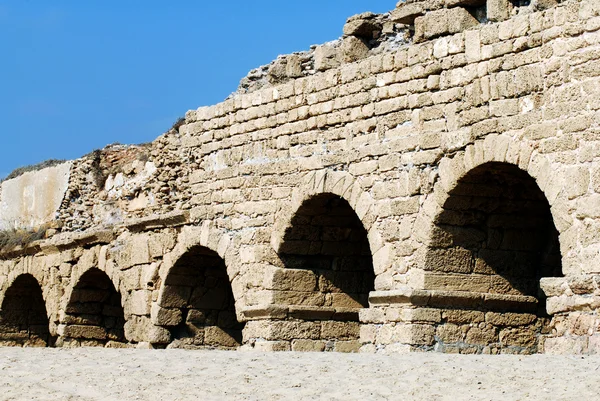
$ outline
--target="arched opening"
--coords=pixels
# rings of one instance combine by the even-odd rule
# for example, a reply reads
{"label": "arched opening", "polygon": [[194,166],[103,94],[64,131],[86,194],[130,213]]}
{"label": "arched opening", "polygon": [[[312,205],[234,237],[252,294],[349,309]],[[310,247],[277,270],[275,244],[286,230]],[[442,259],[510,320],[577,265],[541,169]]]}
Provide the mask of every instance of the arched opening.
{"label": "arched opening", "polygon": [[124,313],[121,301],[121,296],[105,273],[94,267],[83,274],[73,289],[71,297],[65,311],[65,316],[63,321],[65,325],[64,334],[65,339],[73,339],[84,345],[91,345],[102,346],[111,343],[125,343],[124,326],[125,322]]}
{"label": "arched opening", "polygon": [[426,256],[425,266],[428,289],[454,291],[486,294],[481,304],[473,308],[496,313],[527,313],[538,318],[534,321],[526,318],[531,330],[528,335],[519,335],[523,341],[503,341],[503,334],[511,324],[508,319],[486,318],[486,325],[491,321],[505,321],[498,327],[487,327],[496,335],[489,335],[490,343],[495,341],[501,346],[527,347],[531,350],[535,348],[536,338],[544,329],[546,322],[545,301],[539,287],[540,278],[561,276],[561,259],[558,232],[554,225],[548,201],[533,178],[515,165],[497,162],[490,162],[477,167],[466,174],[450,192],[441,212],[436,219],[430,248]]}
{"label": "arched opening", "polygon": [[55,343],[49,332],[49,321],[43,297],[41,288],[36,279],[30,274],[19,275],[6,292],[0,312],[0,345],[9,346],[31,346],[40,347],[51,346]]}
{"label": "arched opening", "polygon": [[[331,193],[322,193],[314,196],[303,202],[293,217],[279,249],[279,255],[287,271],[282,272],[282,282],[276,296],[280,303],[291,305],[300,305],[307,308],[316,308],[315,318],[324,314],[317,309],[333,311],[330,320],[338,320],[358,322],[358,310],[368,307],[368,295],[374,288],[374,272],[371,252],[366,229],[348,202],[339,196]],[[332,333],[322,340],[354,340],[358,338],[358,323],[351,328],[347,327],[338,333]],[[302,286],[285,283],[286,278],[290,283],[302,281]]]}
{"label": "arched opening", "polygon": [[159,324],[169,328],[171,332],[173,341],[168,347],[175,348],[207,348],[234,349],[241,346],[243,323],[238,322],[235,307],[235,301],[224,261],[217,253],[201,246],[195,246],[186,252],[175,264],[167,275],[159,302],[159,309],[156,315]]}

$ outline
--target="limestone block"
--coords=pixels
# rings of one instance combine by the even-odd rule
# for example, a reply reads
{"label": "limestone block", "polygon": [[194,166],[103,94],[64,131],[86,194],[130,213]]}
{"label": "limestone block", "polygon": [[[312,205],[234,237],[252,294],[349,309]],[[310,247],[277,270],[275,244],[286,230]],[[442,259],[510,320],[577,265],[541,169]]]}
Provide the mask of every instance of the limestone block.
{"label": "limestone block", "polygon": [[440,36],[458,33],[466,30],[471,27],[479,25],[479,22],[465,9],[458,7],[456,8],[439,10],[430,12],[423,16],[415,18],[415,41],[421,41],[434,38]]}
{"label": "limestone block", "polygon": [[270,292],[271,296],[271,303],[285,305],[300,305],[323,306],[325,303],[325,298],[324,294],[317,292],[282,291],[275,290]]}
{"label": "limestone block", "polygon": [[257,341],[252,348],[252,350],[263,352],[281,352],[290,351],[291,347],[290,342],[286,341]]}
{"label": "limestone block", "polygon": [[98,326],[76,325],[71,325],[64,327],[63,336],[66,337],[84,339],[91,339],[102,340],[106,339],[107,334],[105,328]]}
{"label": "limestone block", "polygon": [[545,339],[543,349],[544,353],[558,355],[580,355],[586,353],[588,350],[588,339],[585,337],[559,337],[557,338],[549,338]]}
{"label": "limestone block", "polygon": [[265,339],[270,340],[282,340],[305,339],[319,339],[320,337],[321,326],[319,322],[286,321],[271,321],[270,324],[269,332]]}
{"label": "limestone block", "polygon": [[334,345],[334,350],[335,352],[346,353],[356,353],[360,352],[361,347],[361,343],[359,341],[355,340],[353,341],[336,341]]}
{"label": "limestone block", "polygon": [[152,292],[147,290],[138,290],[132,292],[129,301],[129,312],[132,314],[141,316],[150,314]]}
{"label": "limestone block", "polygon": [[460,326],[453,324],[444,324],[436,327],[436,336],[441,342],[446,343],[456,343],[460,342],[464,340],[464,333]]}
{"label": "limestone block", "polygon": [[236,347],[239,345],[235,338],[234,338],[226,331],[219,327],[215,326],[209,326],[204,329],[204,343],[208,345],[218,346],[225,347]]}
{"label": "limestone block", "polygon": [[488,20],[496,22],[505,20],[509,18],[511,12],[512,6],[510,0],[487,0],[487,16]]}
{"label": "limestone block", "polygon": [[485,316],[485,320],[486,322],[495,326],[522,326],[530,324],[534,322],[536,318],[536,316],[532,314],[522,313],[504,313],[488,312]]}
{"label": "limestone block", "polygon": [[291,350],[297,352],[323,352],[325,349],[325,341],[305,340],[293,340],[291,343]]}
{"label": "limestone block", "polygon": [[168,344],[171,340],[171,333],[165,328],[149,324],[147,327],[147,332],[145,337],[147,341],[153,344]]}
{"label": "limestone block", "polygon": [[74,163],[69,161],[55,166],[36,171],[27,172],[15,178],[0,183],[0,229],[5,230],[15,228],[28,228],[37,227],[54,219],[68,189],[71,176],[71,168]]}
{"label": "limestone block", "polygon": [[571,290],[574,294],[592,294],[596,289],[596,287],[593,276],[569,276],[567,279],[568,285]]}
{"label": "limestone block", "polygon": [[188,301],[191,295],[192,287],[176,286],[165,285],[161,294],[158,301],[159,305],[165,308],[179,308],[187,306]]}
{"label": "limestone block", "polygon": [[158,233],[151,235],[148,239],[148,251],[151,258],[157,258],[161,257],[168,252],[172,250],[176,243],[177,236],[176,232],[173,231],[169,232],[164,232]]}
{"label": "limestone block", "polygon": [[394,342],[398,342],[406,344],[421,345],[432,345],[434,342],[435,330],[434,326],[419,324],[402,324],[396,326],[392,338]]}
{"label": "limestone block", "polygon": [[321,338],[325,339],[358,338],[359,336],[360,325],[356,322],[348,322],[326,321],[321,322]]}
{"label": "limestone block", "polygon": [[400,309],[395,309],[389,308],[386,314],[386,317],[391,317],[390,314],[391,311],[400,311],[400,320],[406,322],[416,322],[439,323],[441,320],[441,312],[439,309],[427,308],[420,308],[410,309],[406,308]]}
{"label": "limestone block", "polygon": [[317,281],[315,273],[309,270],[293,269],[277,269],[272,272],[271,276],[266,278],[264,284],[263,283],[265,289],[272,289],[286,291],[294,290],[295,291],[308,292],[315,291],[317,287]]}
{"label": "limestone block", "polygon": [[467,334],[465,341],[467,344],[486,345],[493,343],[498,341],[498,334],[496,328],[490,326],[486,326],[484,325],[480,327],[474,327],[470,328]]}
{"label": "limestone block", "polygon": [[499,339],[502,345],[508,346],[529,347],[535,347],[537,340],[537,333],[533,330],[529,328],[511,328],[507,329],[502,329],[499,335]]}
{"label": "limestone block", "polygon": [[423,0],[415,2],[414,1],[404,2],[399,2],[396,7],[396,9],[391,12],[391,17],[392,21],[399,23],[412,25],[414,22],[416,17],[423,15],[428,11],[436,10],[442,7],[444,4],[444,0]]}
{"label": "limestone block", "polygon": [[362,38],[369,40],[375,38],[378,33],[382,31],[382,25],[374,19],[375,14],[371,13],[365,13],[356,15],[349,18],[343,28],[344,35]]}
{"label": "limestone block", "polygon": [[365,323],[386,323],[386,310],[383,308],[365,308],[359,310],[359,318],[360,322]]}
{"label": "limestone block", "polygon": [[151,320],[153,324],[160,326],[177,326],[182,320],[182,311],[179,309],[171,309],[163,308],[156,303],[153,303],[151,310]]}
{"label": "limestone block", "polygon": [[324,71],[329,69],[338,67],[340,64],[338,53],[338,50],[334,46],[329,44],[325,44],[317,47],[314,52],[315,68],[318,71]]}
{"label": "limestone block", "polygon": [[377,335],[378,327],[377,325],[367,324],[362,324],[360,327],[360,342],[363,344],[371,343],[375,343]]}
{"label": "limestone block", "polygon": [[369,50],[368,46],[360,39],[354,36],[349,36],[351,37],[344,38],[340,47],[340,56],[342,61],[346,63],[351,63],[362,59],[367,57]]}
{"label": "limestone block", "polygon": [[479,311],[457,310],[446,310],[442,312],[442,319],[448,322],[459,324],[479,323],[485,321],[485,314]]}

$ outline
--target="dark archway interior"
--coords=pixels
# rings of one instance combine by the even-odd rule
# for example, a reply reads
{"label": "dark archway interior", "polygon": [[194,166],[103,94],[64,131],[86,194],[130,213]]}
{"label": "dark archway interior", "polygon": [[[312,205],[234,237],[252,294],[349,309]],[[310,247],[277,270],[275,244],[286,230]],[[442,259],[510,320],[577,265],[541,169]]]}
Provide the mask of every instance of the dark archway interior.
{"label": "dark archway interior", "polygon": [[18,277],[9,288],[6,293],[0,312],[0,344],[36,346],[42,347],[54,345],[54,338],[50,337],[49,322],[41,288],[36,279],[31,274],[23,274]]}
{"label": "dark archway interior", "polygon": [[65,323],[69,325],[84,326],[81,330],[70,330],[70,337],[92,340],[105,341],[126,342],[124,331],[125,318],[120,294],[115,288],[106,273],[94,268],[83,274],[74,288],[66,312]]}
{"label": "dark archway interior", "polygon": [[548,202],[532,177],[514,165],[504,163],[492,162],[480,166],[467,173],[452,191],[436,221],[437,230],[434,234],[434,246],[429,250],[425,269],[452,273],[498,275],[505,280],[493,281],[489,292],[496,293],[529,295],[539,297],[539,280],[543,277],[561,276],[561,258],[557,231],[554,225]]}
{"label": "dark archway interior", "polygon": [[334,194],[326,193],[314,196],[302,204],[292,219],[290,227],[286,230],[279,254],[286,268],[310,270],[315,274],[317,286],[315,290],[323,295],[322,300],[323,304],[317,306],[348,307],[368,307],[368,295],[374,288],[374,272],[371,252],[366,231],[357,215],[346,200]]}
{"label": "dark archway interior", "polygon": [[161,307],[181,310],[181,319],[179,323],[171,328],[172,337],[183,347],[237,348],[242,342],[242,331],[244,324],[238,322],[235,309],[235,301],[224,261],[218,254],[204,247],[198,246],[192,248],[177,261],[166,278]]}

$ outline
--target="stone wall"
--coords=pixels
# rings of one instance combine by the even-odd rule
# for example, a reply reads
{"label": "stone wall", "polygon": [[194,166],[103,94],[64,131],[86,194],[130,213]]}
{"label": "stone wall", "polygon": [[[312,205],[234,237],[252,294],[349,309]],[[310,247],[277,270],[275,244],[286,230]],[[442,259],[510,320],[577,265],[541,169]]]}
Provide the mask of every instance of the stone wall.
{"label": "stone wall", "polygon": [[[599,287],[600,267],[600,111],[600,6],[593,0],[531,1],[403,1],[387,16],[360,15],[349,20],[342,41],[369,44],[354,58],[343,57],[349,47],[328,44],[314,50],[305,73],[284,74],[248,88],[217,105],[187,112],[185,124],[160,137],[141,152],[120,147],[74,162],[67,196],[59,211],[63,229],[47,240],[4,251],[0,265],[0,306],[11,305],[9,289],[23,273],[37,279],[46,305],[50,331],[58,345],[78,345],[235,348],[281,350],[392,352],[423,351],[474,353],[598,353],[600,349]],[[118,295],[123,310],[123,337],[111,337],[113,315],[97,311],[109,299],[113,308]],[[89,294],[95,313],[84,313],[78,304]],[[118,172],[102,167],[120,159]]]}
{"label": "stone wall", "polygon": [[56,166],[45,168],[39,171],[27,172],[16,178],[2,182],[0,188],[0,230],[19,229],[28,229],[42,225],[56,219],[56,214],[60,207],[65,195],[70,178],[71,161]]}

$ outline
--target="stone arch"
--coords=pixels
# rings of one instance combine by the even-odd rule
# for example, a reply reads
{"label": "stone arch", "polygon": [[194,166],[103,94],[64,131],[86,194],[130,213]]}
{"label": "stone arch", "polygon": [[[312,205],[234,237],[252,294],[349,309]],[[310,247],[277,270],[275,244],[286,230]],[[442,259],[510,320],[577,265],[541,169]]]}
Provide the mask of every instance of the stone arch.
{"label": "stone arch", "polygon": [[285,232],[278,254],[285,268],[306,273],[304,279],[306,286],[301,292],[305,292],[305,297],[296,299],[302,304],[313,306],[321,306],[337,308],[368,308],[368,295],[374,288],[375,276],[373,266],[373,260],[366,229],[348,202],[343,198],[335,194],[325,192],[313,195],[301,204],[294,214],[290,226]]}
{"label": "stone arch", "polygon": [[[433,193],[426,201],[420,224],[429,224],[430,229],[423,258],[421,284],[425,290],[432,291],[429,305],[441,308],[472,313],[465,321],[468,325],[459,329],[451,336],[445,336],[447,328],[438,333],[438,346],[444,348],[448,339],[477,348],[488,346],[492,351],[526,353],[537,352],[540,337],[549,323],[545,308],[545,299],[539,288],[540,278],[562,276],[559,231],[565,229],[570,217],[561,210],[562,174],[552,170],[551,163],[526,143],[518,143],[504,136],[493,136],[470,146],[464,152],[442,160],[439,168],[440,176]],[[442,318],[441,327],[454,327]],[[476,331],[471,330],[474,322],[479,321]]]}
{"label": "stone arch", "polygon": [[5,292],[0,309],[0,344],[14,346],[29,346],[42,347],[54,345],[55,339],[50,335],[49,321],[41,286],[36,278],[32,274],[24,273],[14,278]]}
{"label": "stone arch", "polygon": [[[555,277],[561,275],[561,261],[557,231],[554,225],[548,202],[532,177],[515,165],[503,162],[488,162],[469,170],[448,193],[448,197],[434,220],[433,232],[425,259],[425,270],[443,273],[481,275],[483,281],[476,281],[471,288],[463,282],[455,283],[461,288],[475,292],[479,291],[513,295],[538,296],[539,279],[543,277]],[[489,275],[493,276],[491,281],[484,280]]]}
{"label": "stone arch", "polygon": [[[375,201],[369,193],[363,190],[358,179],[347,172],[327,169],[320,171],[309,173],[299,185],[292,190],[291,201],[282,202],[276,216],[271,238],[271,244],[274,250],[279,254],[287,231],[291,229],[297,211],[310,199],[320,194],[331,194],[345,200],[352,209],[366,231],[372,255],[378,254],[385,246],[382,238],[374,224],[377,218],[375,207]],[[392,262],[384,258],[380,258],[375,261],[374,271],[385,271]]]}
{"label": "stone arch", "polygon": [[[502,135],[491,135],[466,147],[465,151],[442,159],[439,164],[439,181],[435,184],[433,193],[426,199],[419,214],[418,227],[434,227],[434,220],[443,210],[443,206],[450,195],[450,192],[468,172],[484,164],[494,162],[510,164],[515,166],[527,173],[531,177],[544,195],[549,204],[553,220],[560,235],[572,226],[573,220],[568,211],[565,200],[561,192],[564,186],[565,178],[561,173],[553,169],[551,161],[544,155],[538,153],[530,143]],[[432,240],[433,231],[429,230],[418,230],[416,233],[425,244]]]}
{"label": "stone arch", "polygon": [[369,307],[368,299],[370,292],[374,290],[375,277],[374,254],[383,248],[382,240],[374,226],[376,218],[373,198],[361,188],[357,179],[345,172],[327,170],[308,174],[303,184],[293,190],[291,202],[283,203],[277,217],[271,241],[283,268],[274,271],[269,283],[274,305],[287,311],[285,319],[319,333],[315,342],[297,339],[291,342],[291,350],[333,350],[356,351],[360,328],[358,313],[360,309]]}
{"label": "stone arch", "polygon": [[[152,306],[152,320],[154,324],[168,328],[171,333],[172,341],[169,348],[208,348],[235,349],[241,345],[244,324],[239,322],[236,310],[236,302],[225,257],[228,253],[230,238],[218,230],[212,230],[208,223],[199,228],[188,228],[180,238],[178,245],[167,258],[167,264],[161,271],[162,284],[157,302]],[[211,243],[220,251],[214,251],[210,247]]]}
{"label": "stone arch", "polygon": [[96,267],[92,267],[75,276],[67,300],[64,313],[61,320],[63,331],[61,339],[63,343],[73,343],[77,345],[106,346],[113,346],[127,342],[124,331],[125,319],[121,296],[114,283],[105,272]]}

